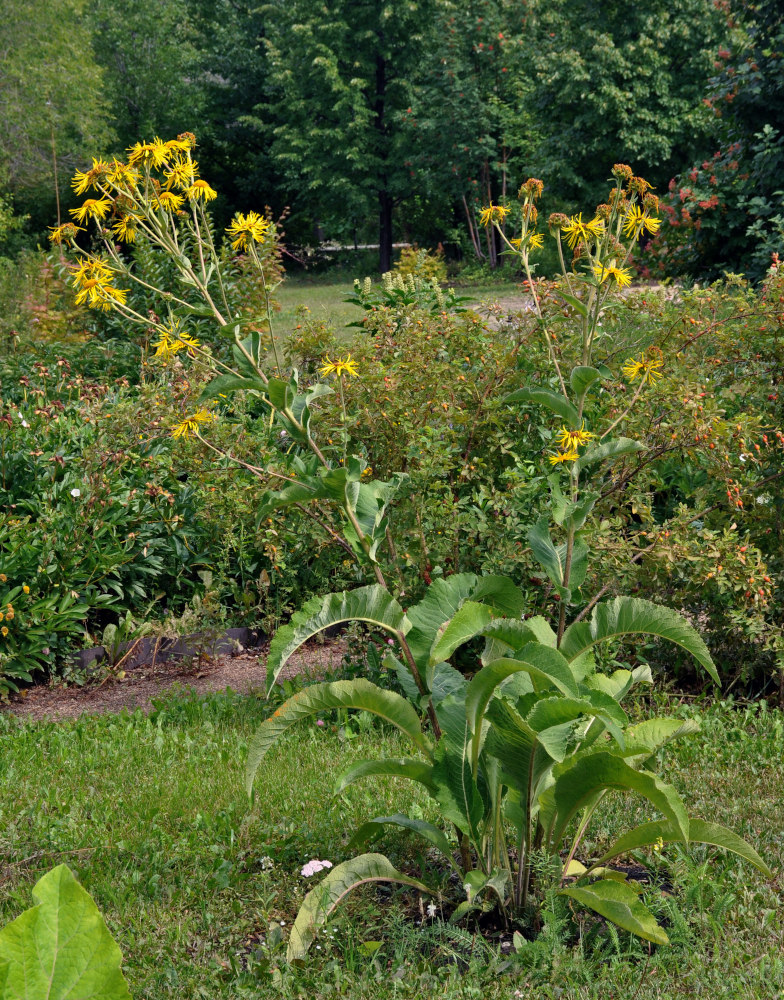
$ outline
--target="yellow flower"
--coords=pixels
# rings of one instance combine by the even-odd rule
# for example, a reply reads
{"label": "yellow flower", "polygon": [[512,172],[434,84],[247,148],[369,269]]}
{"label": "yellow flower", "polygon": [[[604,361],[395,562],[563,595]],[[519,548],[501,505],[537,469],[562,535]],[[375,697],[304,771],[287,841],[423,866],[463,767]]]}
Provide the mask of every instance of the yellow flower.
{"label": "yellow flower", "polygon": [[105,197],[100,199],[87,199],[82,206],[76,209],[71,209],[70,214],[76,218],[79,222],[85,222],[88,218],[103,219],[111,207],[112,203]]}
{"label": "yellow flower", "polygon": [[515,238],[510,240],[510,243],[519,251],[525,246],[529,248],[537,249],[541,249],[543,245],[543,234],[539,233],[529,233],[524,243],[523,238]]}
{"label": "yellow flower", "polygon": [[2,622],[4,620],[5,616],[3,612],[0,612],[0,622]]}
{"label": "yellow flower", "polygon": [[639,205],[634,205],[629,210],[624,219],[623,232],[626,237],[632,237],[637,238],[644,229],[652,235],[654,235],[658,232],[661,225],[661,219],[650,216],[641,209]]}
{"label": "yellow flower", "polygon": [[72,283],[78,290],[75,300],[77,306],[85,303],[91,308],[96,308],[106,311],[111,309],[113,303],[125,304],[127,291],[115,288],[112,283],[115,274],[114,270],[102,261],[96,258],[87,258],[82,260],[79,266],[73,269]]}
{"label": "yellow flower", "polygon": [[256,243],[262,243],[270,228],[269,221],[255,212],[250,211],[246,216],[239,212],[226,230],[232,238],[232,249],[237,250],[247,249],[249,239]]}
{"label": "yellow flower", "polygon": [[2,573],[0,573],[0,583],[5,583],[7,582],[7,578],[6,574]]}
{"label": "yellow flower", "polygon": [[619,287],[625,287],[631,284],[632,279],[631,272],[626,268],[619,268],[613,265],[605,266],[601,264],[596,264],[593,268],[593,272],[601,283],[612,278]]}
{"label": "yellow flower", "polygon": [[210,186],[208,182],[202,179],[196,179],[186,192],[188,198],[195,201],[201,198],[206,202],[217,198],[217,192]]}
{"label": "yellow flower", "polygon": [[480,225],[487,226],[494,222],[503,222],[510,209],[500,205],[494,205],[491,200],[489,207],[482,209],[480,213]]}
{"label": "yellow flower", "polygon": [[139,220],[137,217],[131,214],[121,216],[113,225],[112,228],[113,233],[122,241],[130,243],[135,241],[137,231],[136,226]]}
{"label": "yellow flower", "polygon": [[582,213],[570,218],[567,224],[563,226],[563,231],[566,235],[569,248],[573,249],[579,241],[588,242],[592,239],[597,239],[604,233],[604,225],[601,219],[596,216],[591,222],[583,223],[582,218]]}
{"label": "yellow flower", "polygon": [[110,170],[109,164],[101,159],[92,158],[93,166],[85,172],[77,171],[72,180],[72,185],[77,195],[82,195],[91,187],[97,188],[98,181],[106,177]]}
{"label": "yellow flower", "polygon": [[8,621],[13,620],[15,616],[15,613],[12,607],[10,610],[8,610],[5,616]]}
{"label": "yellow flower", "polygon": [[138,142],[128,149],[128,165],[143,164],[157,169],[167,165],[172,156],[172,152],[163,141],[157,137],[151,142]]}
{"label": "yellow flower", "polygon": [[166,171],[164,175],[166,179],[166,188],[170,189],[175,186],[181,190],[186,190],[195,180],[198,166],[196,162],[187,160],[183,160],[174,164]]}
{"label": "yellow flower", "polygon": [[123,163],[115,158],[110,171],[107,176],[107,182],[115,187],[133,189],[135,188],[139,179],[139,172],[134,168]]}
{"label": "yellow flower", "polygon": [[175,438],[186,438],[197,435],[199,430],[200,425],[209,423],[215,419],[215,415],[203,408],[198,410],[193,414],[185,418],[172,429],[172,433]]}
{"label": "yellow flower", "polygon": [[562,451],[554,455],[549,456],[549,462],[554,466],[561,463],[573,462],[577,460],[579,456],[576,450],[570,450],[568,451]]}
{"label": "yellow flower", "polygon": [[352,360],[351,353],[344,359],[337,359],[333,362],[327,357],[325,357],[325,362],[319,370],[323,377],[333,374],[341,376],[345,373],[354,377],[358,376],[358,371],[356,367],[356,362]]}
{"label": "yellow flower", "polygon": [[1,633],[3,637],[6,637],[9,633],[8,627],[4,626],[0,629],[0,633]]}
{"label": "yellow flower", "polygon": [[556,436],[556,440],[560,449],[565,452],[571,452],[584,445],[596,436],[592,433],[585,430],[584,420],[577,431],[563,426]]}
{"label": "yellow flower", "polygon": [[664,846],[664,842],[662,837],[660,836],[652,846],[655,853],[660,853]]}
{"label": "yellow flower", "polygon": [[655,355],[646,359],[644,357],[639,361],[632,358],[628,359],[622,369],[624,375],[629,381],[633,381],[640,377],[642,384],[655,384],[662,376],[661,369],[663,365],[663,359]]}
{"label": "yellow flower", "polygon": [[172,212],[178,211],[181,207],[184,201],[183,196],[178,195],[171,191],[165,190],[158,195],[156,200],[157,204],[156,207],[163,210],[168,210]]}
{"label": "yellow flower", "polygon": [[155,356],[168,361],[180,351],[185,348],[192,357],[195,350],[201,343],[189,334],[179,329],[179,320],[174,319],[170,326],[161,330],[160,339],[152,345],[156,350]]}
{"label": "yellow flower", "polygon": [[68,222],[56,227],[50,227],[49,239],[51,243],[59,245],[65,240],[70,240],[75,238],[77,233],[81,231],[86,231],[82,227],[78,227],[73,223]]}
{"label": "yellow flower", "polygon": [[191,144],[187,139],[178,137],[177,139],[169,140],[165,143],[166,148],[172,152],[183,153],[188,153],[191,149]]}

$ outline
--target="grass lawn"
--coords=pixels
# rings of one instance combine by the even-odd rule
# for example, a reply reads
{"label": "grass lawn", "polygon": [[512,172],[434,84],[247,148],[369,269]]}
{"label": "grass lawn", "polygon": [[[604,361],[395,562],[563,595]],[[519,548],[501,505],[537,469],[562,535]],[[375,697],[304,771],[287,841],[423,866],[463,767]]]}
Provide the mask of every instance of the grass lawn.
{"label": "grass lawn", "polygon": [[[261,701],[225,693],[198,700],[185,695],[162,701],[152,715],[108,715],[64,723],[22,723],[7,714],[0,716],[0,752],[5,774],[0,793],[0,919],[5,922],[29,906],[31,885],[50,867],[65,861],[95,898],[124,953],[126,973],[134,1000],[181,1000],[340,995],[355,998],[443,996],[455,997],[620,998],[643,1000],[678,997],[777,998],[784,989],[784,923],[781,888],[733,856],[695,846],[689,857],[675,846],[663,851],[673,895],[661,904],[673,945],[652,950],[624,934],[605,933],[593,942],[551,940],[530,955],[525,965],[500,958],[480,939],[438,925],[418,926],[416,896],[371,887],[344,907],[301,968],[285,966],[283,943],[307,884],[298,871],[309,858],[346,860],[348,834],[372,815],[429,808],[409,782],[367,780],[332,798],[333,779],[354,760],[402,752],[395,734],[358,719],[347,733],[333,726],[301,725],[270,755],[260,773],[254,805],[243,794],[243,773],[248,737],[269,710]],[[718,706],[702,712],[703,733],[679,745],[668,757],[665,777],[679,785],[692,815],[723,822],[748,838],[777,872],[784,862],[784,803],[781,792],[784,714]],[[634,801],[616,796],[603,828],[594,834],[593,849],[638,814]],[[378,846],[398,864],[415,868],[421,859],[418,843],[401,832]]]}
{"label": "grass lawn", "polygon": [[[328,276],[308,277],[300,275],[286,278],[274,294],[281,308],[273,318],[276,334],[284,340],[301,321],[297,314],[299,307],[308,306],[314,319],[322,319],[335,326],[337,332],[350,339],[352,332],[348,325],[361,319],[364,314],[360,308],[344,301],[353,291],[353,281],[345,278],[337,280]],[[520,294],[520,286],[512,283],[500,283],[496,285],[467,285],[456,289],[458,295],[470,300],[465,304],[481,304],[501,297]],[[375,280],[379,280],[377,275],[371,275]]]}

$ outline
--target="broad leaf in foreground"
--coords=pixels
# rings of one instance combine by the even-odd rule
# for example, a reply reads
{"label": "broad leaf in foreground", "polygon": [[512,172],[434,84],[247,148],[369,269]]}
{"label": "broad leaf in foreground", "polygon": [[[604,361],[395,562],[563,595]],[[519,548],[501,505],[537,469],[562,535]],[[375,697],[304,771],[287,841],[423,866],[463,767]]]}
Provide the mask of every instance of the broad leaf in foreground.
{"label": "broad leaf in foreground", "polygon": [[121,970],[122,955],[93,900],[65,865],[60,865],[43,876],[34,887],[32,893],[35,904],[0,931],[0,982],[0,996],[5,1000],[130,1000],[130,994]]}
{"label": "broad leaf in foreground", "polygon": [[669,939],[652,914],[640,901],[634,888],[625,883],[608,879],[598,881],[586,886],[573,886],[562,890],[561,894],[572,898],[582,905],[588,907],[618,926],[644,939],[660,945],[669,944]]}
{"label": "broad leaf in foreground", "polygon": [[318,931],[349,891],[367,882],[390,881],[411,886],[427,894],[432,894],[432,890],[424,884],[397,871],[384,855],[368,853],[338,865],[306,896],[292,928],[288,946],[287,959],[293,961],[304,958]]}
{"label": "broad leaf in foreground", "polygon": [[246,787],[250,795],[256,772],[262,759],[283,733],[296,723],[312,715],[338,708],[351,708],[367,711],[398,727],[421,750],[430,756],[430,745],[427,737],[423,734],[417,712],[408,701],[396,693],[383,689],[362,678],[353,680],[319,683],[302,690],[289,699],[268,719],[260,726],[250,743],[248,760],[246,768]]}

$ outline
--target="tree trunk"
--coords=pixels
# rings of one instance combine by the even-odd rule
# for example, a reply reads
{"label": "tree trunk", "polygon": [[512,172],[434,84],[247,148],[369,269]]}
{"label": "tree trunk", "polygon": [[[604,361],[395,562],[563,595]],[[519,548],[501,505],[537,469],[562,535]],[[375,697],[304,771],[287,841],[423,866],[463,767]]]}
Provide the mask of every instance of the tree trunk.
{"label": "tree trunk", "polygon": [[379,267],[382,274],[391,270],[393,253],[392,242],[392,200],[387,191],[383,190],[378,193],[379,203]]}

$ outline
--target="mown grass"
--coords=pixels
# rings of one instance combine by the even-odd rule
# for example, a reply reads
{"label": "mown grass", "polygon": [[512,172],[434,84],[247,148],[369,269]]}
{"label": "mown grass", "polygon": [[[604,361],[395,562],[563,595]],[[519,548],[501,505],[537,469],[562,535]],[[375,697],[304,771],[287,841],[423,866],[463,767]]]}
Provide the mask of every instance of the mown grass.
{"label": "mown grass", "polygon": [[[345,860],[349,833],[369,816],[413,809],[431,817],[430,808],[411,784],[368,780],[332,798],[333,778],[354,760],[403,752],[398,737],[359,718],[350,725],[300,726],[270,755],[260,775],[252,806],[242,790],[247,740],[269,709],[262,701],[226,693],[200,700],[186,696],[168,698],[147,718],[140,713],[88,718],[69,723],[24,723],[0,715],[0,744],[5,778],[0,789],[0,918],[4,923],[30,905],[30,887],[49,867],[65,861],[92,893],[123,950],[127,977],[136,1000],[339,995],[359,998],[416,997],[433,993],[453,997],[636,998],[781,996],[784,985],[784,930],[781,889],[744,863],[715,850],[668,848],[663,861],[674,892],[659,903],[673,946],[652,951],[625,935],[585,928],[583,940],[548,939],[521,964],[500,957],[478,937],[418,923],[417,901],[411,894],[368,890],[343,909],[302,968],[286,967],[282,942],[307,886],[299,867],[311,857]],[[694,815],[723,822],[749,838],[776,871],[784,860],[784,804],[781,793],[784,716],[779,712],[718,706],[702,711],[703,732],[670,753],[664,774],[682,789]],[[619,796],[592,841],[595,847],[633,820],[637,809]],[[427,864],[415,842],[401,833],[380,845],[401,866]]]}
{"label": "mown grass", "polygon": [[[353,293],[353,281],[343,277],[336,279],[323,276],[312,278],[299,275],[286,278],[274,293],[281,309],[272,317],[277,337],[285,340],[303,321],[297,310],[307,306],[311,319],[320,320],[333,326],[340,337],[350,340],[352,333],[351,324],[361,319],[364,311],[345,300]],[[467,285],[456,290],[458,295],[468,300],[466,304],[479,305],[502,297],[521,294],[519,285],[511,283],[499,283],[494,285]]]}

